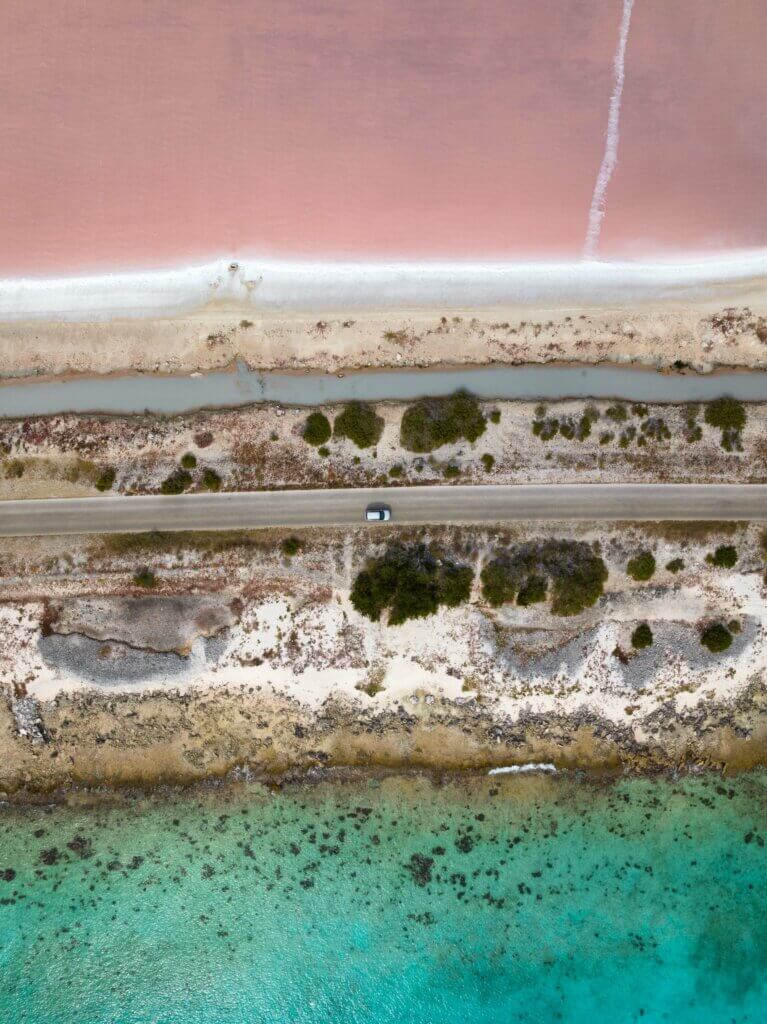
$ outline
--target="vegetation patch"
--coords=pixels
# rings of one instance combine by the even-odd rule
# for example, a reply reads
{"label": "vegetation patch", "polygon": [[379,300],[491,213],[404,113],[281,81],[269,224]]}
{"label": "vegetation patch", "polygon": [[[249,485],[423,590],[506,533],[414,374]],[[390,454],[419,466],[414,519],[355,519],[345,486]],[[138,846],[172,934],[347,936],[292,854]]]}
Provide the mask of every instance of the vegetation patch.
{"label": "vegetation patch", "polygon": [[100,473],[96,480],[95,485],[96,489],[102,492],[110,490],[115,482],[116,474],[114,467],[105,467]]}
{"label": "vegetation patch", "polygon": [[[565,616],[574,615],[595,604],[602,594],[608,572],[604,562],[586,542],[550,539],[540,542],[526,543],[502,553],[490,561],[482,570],[481,579],[484,599],[494,608],[516,600],[521,604],[530,604],[545,598],[551,584],[551,613]],[[546,588],[541,596],[544,583]]]}
{"label": "vegetation patch", "polygon": [[675,558],[668,562],[665,569],[672,574],[676,574],[685,568],[685,562],[680,558]]}
{"label": "vegetation patch", "polygon": [[400,432],[401,445],[408,450],[419,453],[430,452],[440,447],[463,439],[474,443],[486,430],[486,420],[475,397],[464,391],[460,391],[448,397],[422,399],[407,408],[402,417]]}
{"label": "vegetation patch", "polygon": [[455,607],[468,600],[473,576],[471,568],[440,558],[425,544],[391,547],[383,556],[370,562],[357,576],[352,586],[351,601],[356,611],[377,622],[383,611],[389,608],[389,625],[398,625],[409,619],[425,617],[436,613],[440,606]]}
{"label": "vegetation patch", "polygon": [[721,430],[721,445],[726,451],[742,450],[741,435],[747,419],[746,409],[743,403],[735,399],[725,397],[714,401],[708,404],[705,411],[705,419],[706,423]]}
{"label": "vegetation patch", "polygon": [[186,469],[179,468],[162,482],[160,489],[163,495],[175,495],[183,493],[192,483],[193,479],[190,473]]}
{"label": "vegetation patch", "polygon": [[630,560],[627,566],[627,574],[636,581],[642,582],[650,580],[655,572],[656,566],[656,562],[652,553],[648,551],[644,551]]}
{"label": "vegetation patch", "polygon": [[316,447],[323,445],[331,438],[331,427],[328,419],[322,412],[313,412],[307,418],[303,431],[303,437],[306,442]]}
{"label": "vegetation patch", "polygon": [[482,464],[486,472],[491,472],[495,464],[495,460],[494,456],[490,453],[484,453],[481,457]]}
{"label": "vegetation patch", "polygon": [[141,569],[134,575],[133,580],[134,585],[147,589],[152,589],[158,585],[158,581],[156,575],[151,569],[145,567]]}
{"label": "vegetation patch", "polygon": [[220,476],[217,472],[210,468],[206,468],[202,473],[201,482],[203,487],[208,490],[216,492],[221,489],[222,481]]}
{"label": "vegetation patch", "polygon": [[333,430],[334,436],[347,438],[352,441],[361,449],[372,447],[380,440],[384,425],[384,419],[377,415],[373,407],[365,403],[359,402],[350,402],[335,419]]}
{"label": "vegetation patch", "polygon": [[718,568],[733,568],[737,562],[738,558],[737,550],[734,546],[728,545],[721,545],[715,549],[715,551],[706,555],[706,562]]}
{"label": "vegetation patch", "polygon": [[289,536],[282,541],[281,547],[284,554],[289,557],[293,557],[300,551],[303,546],[302,541],[298,538],[294,536]]}
{"label": "vegetation patch", "polygon": [[701,635],[701,642],[711,653],[720,653],[726,650],[731,646],[733,637],[729,629],[723,623],[715,623],[704,629]]}
{"label": "vegetation patch", "polygon": [[180,458],[180,463],[183,468],[188,470],[196,468],[197,464],[197,458],[193,453],[187,452]]}
{"label": "vegetation patch", "polygon": [[632,632],[631,641],[633,647],[638,650],[647,648],[651,646],[653,642],[653,634],[650,626],[646,623],[642,623]]}

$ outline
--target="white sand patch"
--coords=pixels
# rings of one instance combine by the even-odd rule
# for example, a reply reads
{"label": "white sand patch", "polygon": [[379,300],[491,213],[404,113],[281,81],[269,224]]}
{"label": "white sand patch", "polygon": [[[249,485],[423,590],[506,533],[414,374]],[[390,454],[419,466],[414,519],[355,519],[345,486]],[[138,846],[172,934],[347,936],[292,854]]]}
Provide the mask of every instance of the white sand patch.
{"label": "white sand patch", "polygon": [[[0,321],[17,322],[36,320],[91,322],[128,318],[174,317],[211,308],[247,312],[421,309],[489,308],[546,303],[599,304],[664,299],[698,298],[708,288],[749,283],[767,277],[767,249],[753,249],[708,256],[685,255],[642,262],[345,262],[251,259],[238,262],[222,259],[201,265],[148,271],[51,278],[0,279]],[[594,202],[601,202],[597,189]]]}

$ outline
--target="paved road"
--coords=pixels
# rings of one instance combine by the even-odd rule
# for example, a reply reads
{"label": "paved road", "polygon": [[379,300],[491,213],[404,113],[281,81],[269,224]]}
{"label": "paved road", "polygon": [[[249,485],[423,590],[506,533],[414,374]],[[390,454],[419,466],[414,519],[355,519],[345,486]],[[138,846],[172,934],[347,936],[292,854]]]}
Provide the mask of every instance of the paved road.
{"label": "paved road", "polygon": [[169,496],[101,497],[16,501],[0,501],[0,536],[9,536],[255,528],[362,525],[367,504],[381,502],[390,506],[395,524],[485,523],[518,520],[623,520],[694,519],[735,520],[767,519],[767,485],[585,484],[580,485],[432,486],[406,488],[255,492]]}

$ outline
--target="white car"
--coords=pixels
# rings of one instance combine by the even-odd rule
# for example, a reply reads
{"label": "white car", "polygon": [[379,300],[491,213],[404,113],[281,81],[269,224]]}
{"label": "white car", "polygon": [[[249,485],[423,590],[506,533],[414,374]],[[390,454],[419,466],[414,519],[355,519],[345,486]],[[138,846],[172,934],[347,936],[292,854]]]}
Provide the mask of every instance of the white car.
{"label": "white car", "polygon": [[371,505],[366,509],[365,518],[367,522],[385,522],[391,520],[391,511],[389,507],[384,505]]}

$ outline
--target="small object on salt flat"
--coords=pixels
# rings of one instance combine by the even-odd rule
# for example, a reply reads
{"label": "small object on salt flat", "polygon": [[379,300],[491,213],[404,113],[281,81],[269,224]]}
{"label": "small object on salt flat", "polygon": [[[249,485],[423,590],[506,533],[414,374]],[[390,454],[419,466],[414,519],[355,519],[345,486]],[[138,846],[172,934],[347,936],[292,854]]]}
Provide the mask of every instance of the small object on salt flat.
{"label": "small object on salt flat", "polygon": [[345,374],[340,372],[336,374],[338,379],[343,379],[345,375],[343,375]]}
{"label": "small object on salt flat", "polygon": [[230,272],[236,272],[239,268],[239,264],[236,262],[231,262],[228,268]]}
{"label": "small object on salt flat", "polygon": [[556,773],[557,770],[554,764],[548,763],[526,763],[528,764],[506,766],[490,769],[487,775],[491,775],[513,774],[535,772]]}
{"label": "small object on salt flat", "polygon": [[202,377],[202,373],[199,371],[195,371],[190,374],[191,379],[196,379]]}

